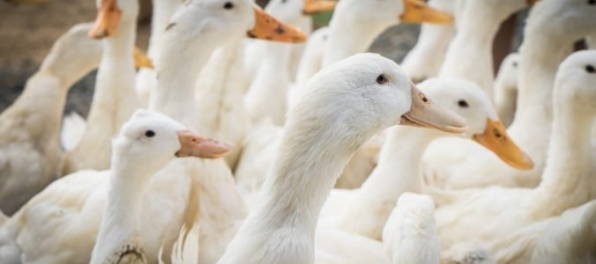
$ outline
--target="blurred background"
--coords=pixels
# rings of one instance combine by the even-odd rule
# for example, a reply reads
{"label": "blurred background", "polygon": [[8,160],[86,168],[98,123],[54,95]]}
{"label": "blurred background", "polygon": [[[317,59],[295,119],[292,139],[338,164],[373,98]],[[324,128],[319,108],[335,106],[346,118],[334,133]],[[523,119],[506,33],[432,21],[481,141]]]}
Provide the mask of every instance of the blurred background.
{"label": "blurred background", "polygon": [[[83,22],[91,22],[95,19],[96,9],[94,0],[51,0],[39,5],[14,5],[0,0],[0,112],[12,103],[21,92],[27,80],[38,68],[41,62],[50,49],[53,42],[73,25]],[[370,48],[371,52],[379,53],[399,63],[415,43],[420,29],[419,25],[402,24],[395,27],[390,28],[376,40]],[[496,40],[501,44],[495,45],[496,65],[500,59],[511,50],[516,50],[521,42],[521,33],[518,21],[524,21],[526,13],[523,12],[505,22]],[[86,117],[92,96],[96,72],[92,72],[73,87],[70,91],[65,112],[75,111]],[[141,6],[137,38],[137,44],[142,50],[146,50],[150,30],[151,16],[151,0],[140,0]],[[322,14],[313,17],[315,26],[319,27],[326,25],[332,14]],[[265,6],[268,0],[257,0],[258,5]]]}

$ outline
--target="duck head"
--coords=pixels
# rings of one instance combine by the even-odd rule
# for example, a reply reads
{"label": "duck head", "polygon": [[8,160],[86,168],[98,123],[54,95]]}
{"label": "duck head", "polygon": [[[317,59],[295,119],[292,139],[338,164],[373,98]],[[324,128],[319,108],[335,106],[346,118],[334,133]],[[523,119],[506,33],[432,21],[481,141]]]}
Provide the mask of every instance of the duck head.
{"label": "duck head", "polygon": [[444,105],[466,119],[469,128],[462,135],[472,139],[495,154],[505,163],[514,168],[522,170],[529,170],[533,168],[533,161],[508,135],[505,127],[499,119],[489,99],[481,88],[472,82],[466,80],[453,78],[431,78],[418,85],[431,96]]}
{"label": "duck head", "polygon": [[160,113],[144,110],[137,110],[130,119],[123,125],[119,134],[113,142],[114,155],[113,156],[113,163],[118,162],[123,162],[123,160],[116,160],[124,158],[124,162],[138,162],[144,170],[148,170],[144,175],[150,175],[154,172],[160,169],[175,158],[192,157],[211,159],[219,158],[231,151],[232,147],[229,145],[220,141],[202,136],[189,130],[184,126],[176,121]]}
{"label": "duck head", "polygon": [[325,68],[314,76],[310,81],[308,91],[299,101],[296,106],[290,114],[289,119],[313,119],[305,123],[311,123],[315,120],[329,128],[338,128],[344,131],[352,131],[350,136],[354,142],[363,142],[376,132],[394,125],[405,125],[431,128],[452,133],[460,133],[466,130],[466,124],[465,120],[453,112],[430,99],[414,85],[396,63],[379,55],[366,53],[354,55]]}

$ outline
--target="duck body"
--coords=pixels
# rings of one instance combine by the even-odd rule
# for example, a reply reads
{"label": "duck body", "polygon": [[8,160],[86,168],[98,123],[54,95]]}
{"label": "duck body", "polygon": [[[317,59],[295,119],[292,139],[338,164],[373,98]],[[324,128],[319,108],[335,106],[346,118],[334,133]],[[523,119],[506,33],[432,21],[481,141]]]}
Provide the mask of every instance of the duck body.
{"label": "duck body", "polygon": [[[101,43],[87,39],[86,34],[90,24],[80,24],[75,26],[57,40],[49,54],[44,60],[39,71],[29,79],[22,95],[6,110],[0,116],[0,192],[0,207],[4,213],[11,215],[32,196],[41,190],[60,174],[62,154],[57,138],[59,133],[62,113],[65,105],[68,88],[98,65],[102,51]],[[38,100],[44,97],[48,100]]]}

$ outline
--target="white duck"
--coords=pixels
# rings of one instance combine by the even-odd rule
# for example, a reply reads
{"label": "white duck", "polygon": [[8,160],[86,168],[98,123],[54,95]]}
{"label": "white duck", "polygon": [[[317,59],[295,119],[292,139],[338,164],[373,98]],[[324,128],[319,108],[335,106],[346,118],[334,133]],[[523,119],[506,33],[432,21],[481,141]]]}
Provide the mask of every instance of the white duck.
{"label": "white duck", "polygon": [[87,39],[86,34],[91,25],[85,24],[80,24],[73,27],[56,41],[37,73],[30,77],[21,96],[7,109],[0,116],[0,209],[9,215],[13,213],[31,197],[41,190],[59,175],[62,155],[59,143],[57,139],[59,134],[61,119],[69,88],[79,79],[87,74],[99,64],[102,50],[100,42]]}
{"label": "white duck", "polygon": [[492,93],[494,77],[492,53],[493,40],[498,30],[501,23],[510,16],[529,4],[533,4],[537,0],[496,0],[486,1],[464,0],[456,0],[454,9],[456,33],[455,36],[449,45],[445,59],[438,76],[463,78],[474,82],[480,85],[492,98]]}
{"label": "white duck", "polygon": [[97,38],[103,38],[104,53],[98,71],[94,95],[85,131],[78,145],[71,151],[66,154],[62,173],[65,175],[83,169],[105,169],[109,168],[111,150],[109,144],[111,139],[118,131],[121,125],[129,118],[139,105],[134,87],[135,65],[132,57],[136,32],[136,21],[139,5],[137,0],[98,0],[98,15],[94,26],[89,33],[90,37]]}
{"label": "white duck", "polygon": [[387,223],[383,231],[383,243],[385,247],[385,251],[390,257],[395,264],[440,263],[440,242],[436,233],[434,219],[434,203],[430,197],[413,193],[403,193],[398,199],[396,207],[392,212]]}
{"label": "white duck", "polygon": [[[405,127],[395,127],[387,130],[387,138],[381,150],[378,164],[370,176],[360,189],[350,190],[333,190],[328,201],[324,206],[321,218],[324,227],[330,226],[344,231],[361,235],[381,241],[382,231],[400,195],[405,192],[423,192],[421,161],[425,148],[435,139],[449,134],[433,130]],[[497,116],[488,97],[479,86],[469,81],[459,79],[439,78],[432,78],[420,84],[420,89],[431,99],[463,117],[469,126],[463,137],[470,138],[491,151],[507,162],[514,164],[532,163],[519,148],[511,140],[500,140],[492,135],[495,131],[501,134],[504,139],[508,135]]]}
{"label": "white duck", "polygon": [[500,67],[499,72],[495,80],[494,87],[494,101],[499,116],[503,121],[504,125],[507,127],[512,123],[515,113],[518,90],[517,92],[519,69],[519,53],[511,53],[503,61]]}
{"label": "white duck", "polygon": [[[424,165],[434,173],[433,178],[438,180],[439,184],[449,188],[464,188],[490,186],[492,185],[530,187],[536,186],[544,169],[552,122],[552,89],[558,65],[572,52],[572,45],[575,40],[582,38],[596,29],[596,19],[593,15],[596,9],[596,5],[583,0],[558,1],[554,0],[543,0],[534,5],[530,12],[525,29],[524,42],[520,50],[519,88],[515,120],[507,131],[511,137],[531,158],[536,166],[531,170],[516,170],[505,165],[494,156],[475,145],[465,141],[451,138],[439,139],[430,145],[424,158]],[[447,153],[442,149],[454,149],[461,148],[461,155],[455,155],[451,152]],[[545,23],[549,23],[550,27],[544,27]]]}
{"label": "white duck", "polygon": [[151,177],[159,170],[177,157],[219,158],[227,153],[231,147],[215,140],[205,138],[188,130],[181,124],[161,114],[142,110],[138,110],[129,121],[124,124],[119,134],[113,142],[113,151],[108,192],[108,200],[96,243],[93,250],[90,263],[148,263],[145,254],[153,254],[157,252],[144,252],[144,248],[139,238],[139,234],[143,232],[140,227],[143,198],[150,184]]}
{"label": "white duck", "polygon": [[[143,204],[141,229],[146,231],[139,235],[147,252],[157,252],[164,243],[164,254],[168,255],[182,225],[191,226],[200,217],[201,232],[201,263],[211,263],[219,258],[235,231],[234,225],[245,217],[244,205],[235,188],[230,171],[221,159],[209,161],[208,160],[175,160],[152,178],[147,194],[144,198]],[[255,9],[254,4],[247,0],[203,0],[190,2],[177,11],[171,22],[175,24],[164,34],[162,49],[156,60],[156,66],[159,73],[158,86],[152,94],[155,107],[192,125],[198,119],[193,107],[195,86],[197,75],[215,48],[231,40],[242,38],[247,32],[264,38],[279,25],[274,19]],[[90,254],[106,202],[108,186],[104,177],[95,181],[83,181],[70,180],[66,177],[62,184],[46,189],[19,211],[18,216],[10,219],[0,231],[0,252],[8,254],[15,259],[27,259],[31,261],[43,259],[50,263],[88,263]],[[156,262],[157,254],[146,256],[149,262]],[[267,20],[272,24],[255,24],[255,17],[262,21]],[[212,41],[200,45],[206,37]],[[65,232],[53,232],[56,230],[69,230]],[[73,208],[73,204],[82,206]]]}
{"label": "white duck", "polygon": [[308,92],[289,113],[286,125],[274,167],[265,183],[260,206],[252,211],[218,263],[314,263],[314,239],[318,215],[325,199],[353,152],[370,137],[381,130],[398,122],[438,127],[450,131],[461,131],[465,126],[460,117],[432,102],[414,86],[394,62],[377,55],[361,53],[325,69],[317,74],[310,82]]}
{"label": "white duck", "polygon": [[[423,23],[417,41],[414,47],[408,52],[400,65],[412,80],[416,83],[423,81],[428,78],[437,76],[442,65],[447,51],[448,46],[454,36],[455,30],[454,26],[446,24],[442,25],[438,25]],[[455,0],[431,0],[427,2],[429,6],[453,15],[454,10]]]}
{"label": "white duck", "polygon": [[593,178],[595,169],[594,162],[595,158],[590,146],[590,127],[596,112],[596,90],[592,85],[596,80],[596,51],[582,51],[569,56],[561,65],[557,75],[554,96],[554,115],[553,132],[551,136],[547,166],[539,186],[534,189],[508,188],[493,187],[486,189],[475,189],[459,191],[435,193],[434,197],[438,207],[436,217],[442,243],[447,249],[456,242],[473,240],[486,241],[494,239],[504,234],[512,232],[522,227],[560,214],[568,209],[576,207],[596,198],[596,182]]}

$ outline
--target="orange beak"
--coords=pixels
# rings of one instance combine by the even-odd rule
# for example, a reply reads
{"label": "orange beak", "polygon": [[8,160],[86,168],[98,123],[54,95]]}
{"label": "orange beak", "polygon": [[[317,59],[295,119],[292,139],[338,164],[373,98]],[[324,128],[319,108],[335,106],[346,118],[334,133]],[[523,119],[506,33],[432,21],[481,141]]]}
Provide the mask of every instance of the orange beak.
{"label": "orange beak", "polygon": [[412,23],[416,24],[420,23],[443,24],[448,24],[453,23],[453,17],[449,14],[430,7],[424,2],[420,0],[403,0],[405,8],[404,13],[400,17],[401,22],[406,23]]}
{"label": "orange beak", "polygon": [[248,37],[253,38],[271,41],[289,43],[302,43],[306,41],[307,37],[304,33],[292,26],[282,23],[271,16],[255,5],[254,9],[255,13],[255,25],[253,29],[247,32]]}
{"label": "orange beak", "polygon": [[311,15],[321,13],[329,12],[333,11],[337,3],[336,1],[324,0],[304,0],[303,14],[306,15]]}
{"label": "orange beak", "polygon": [[503,162],[514,168],[521,170],[531,170],[534,165],[530,157],[525,154],[509,137],[503,124],[499,121],[493,121],[488,118],[485,130],[482,134],[476,135],[473,136],[473,140],[495,153]]}
{"label": "orange beak", "polygon": [[113,35],[117,28],[120,20],[121,15],[121,11],[117,4],[117,0],[101,0],[98,14],[94,24],[92,28],[89,32],[89,37],[96,39],[99,39]]}
{"label": "orange beak", "polygon": [[142,68],[153,69],[153,65],[151,60],[146,54],[142,52],[139,48],[135,47],[133,55],[135,66],[137,68]]}

